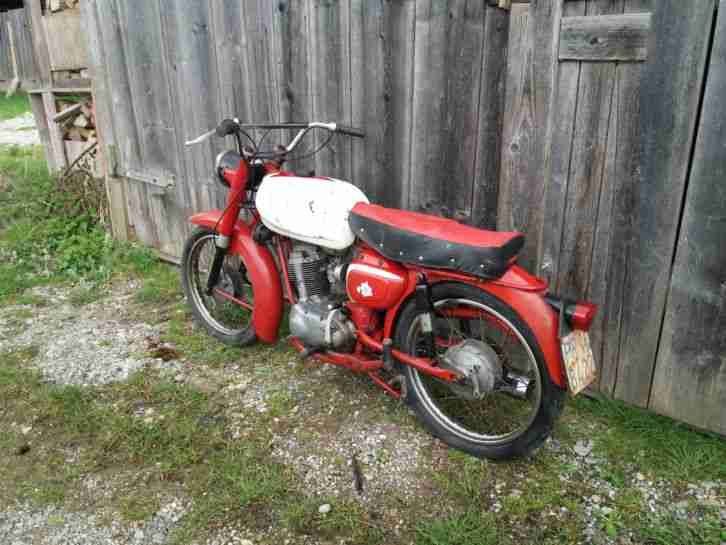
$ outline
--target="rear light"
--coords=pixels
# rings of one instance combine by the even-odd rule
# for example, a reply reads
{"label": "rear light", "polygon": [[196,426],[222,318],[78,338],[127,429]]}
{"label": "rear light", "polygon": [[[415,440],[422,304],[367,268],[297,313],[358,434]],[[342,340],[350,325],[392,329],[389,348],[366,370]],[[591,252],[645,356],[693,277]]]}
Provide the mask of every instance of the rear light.
{"label": "rear light", "polygon": [[588,331],[597,312],[597,305],[591,303],[579,302],[566,305],[565,310],[565,314],[570,324],[575,330]]}
{"label": "rear light", "polygon": [[564,316],[568,325],[575,330],[588,331],[591,326],[598,309],[597,305],[586,302],[573,302],[561,299],[548,293],[544,298],[547,303],[551,306],[559,313],[564,311]]}

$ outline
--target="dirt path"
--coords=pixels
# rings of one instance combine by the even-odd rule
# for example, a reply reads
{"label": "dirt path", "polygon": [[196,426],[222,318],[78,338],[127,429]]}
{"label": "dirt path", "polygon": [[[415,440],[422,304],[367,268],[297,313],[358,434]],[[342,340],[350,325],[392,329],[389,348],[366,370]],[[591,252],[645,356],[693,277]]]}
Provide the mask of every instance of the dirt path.
{"label": "dirt path", "polygon": [[29,146],[41,144],[39,134],[36,128],[34,118],[32,113],[29,112],[12,119],[0,121],[0,145],[12,145]]}

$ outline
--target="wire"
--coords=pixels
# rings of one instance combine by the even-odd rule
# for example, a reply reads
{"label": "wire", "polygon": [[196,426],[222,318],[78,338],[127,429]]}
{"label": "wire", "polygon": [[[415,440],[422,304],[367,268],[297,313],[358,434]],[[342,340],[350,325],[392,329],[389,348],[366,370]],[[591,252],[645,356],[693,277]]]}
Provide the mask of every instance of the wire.
{"label": "wire", "polygon": [[297,157],[289,158],[285,158],[285,162],[293,162],[302,160],[312,156],[318,153],[323,149],[328,146],[333,137],[335,133],[332,131],[328,131],[328,137],[318,148],[311,152]]}

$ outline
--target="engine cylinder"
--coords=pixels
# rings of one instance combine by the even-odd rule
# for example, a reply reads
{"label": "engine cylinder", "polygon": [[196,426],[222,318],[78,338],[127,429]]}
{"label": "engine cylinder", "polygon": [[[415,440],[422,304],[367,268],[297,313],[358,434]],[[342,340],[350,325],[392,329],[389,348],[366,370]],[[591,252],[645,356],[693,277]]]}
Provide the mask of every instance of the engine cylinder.
{"label": "engine cylinder", "polygon": [[293,248],[288,259],[288,273],[291,281],[296,288],[298,295],[298,299],[302,301],[314,296],[324,296],[328,294],[330,289],[327,273],[327,259],[315,246],[304,244],[296,244]]}

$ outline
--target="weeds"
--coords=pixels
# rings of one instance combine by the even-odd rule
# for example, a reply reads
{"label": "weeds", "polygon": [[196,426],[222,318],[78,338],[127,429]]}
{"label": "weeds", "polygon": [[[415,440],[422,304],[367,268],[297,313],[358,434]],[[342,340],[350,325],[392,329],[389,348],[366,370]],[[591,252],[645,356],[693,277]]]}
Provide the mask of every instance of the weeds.
{"label": "weeds", "polygon": [[30,111],[31,109],[28,95],[24,92],[18,91],[10,97],[6,97],[4,93],[0,96],[0,120],[12,119]]}

